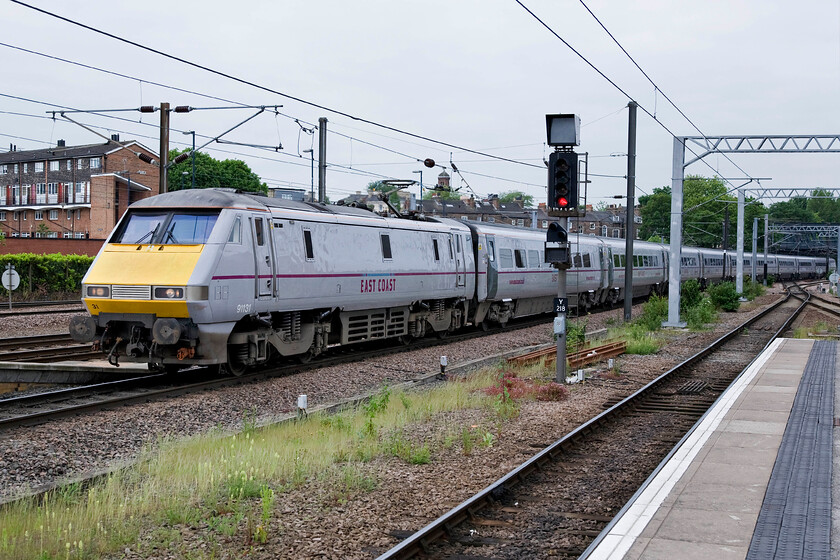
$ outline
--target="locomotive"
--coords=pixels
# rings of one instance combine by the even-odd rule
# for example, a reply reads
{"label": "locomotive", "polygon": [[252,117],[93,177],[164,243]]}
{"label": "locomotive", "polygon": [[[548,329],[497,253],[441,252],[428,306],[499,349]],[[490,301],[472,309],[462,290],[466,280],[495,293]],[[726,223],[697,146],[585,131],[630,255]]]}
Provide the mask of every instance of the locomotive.
{"label": "locomotive", "polygon": [[[544,261],[545,231],[444,218],[411,219],[379,216],[365,209],[276,199],[224,189],[179,190],[132,203],[97,255],[82,284],[82,300],[89,314],[72,319],[69,330],[75,341],[97,344],[114,366],[122,361],[147,363],[152,370],[175,370],[192,365],[207,365],[237,376],[252,366],[283,356],[307,361],[331,346],[389,338],[405,343],[431,333],[440,337],[469,325],[481,328],[505,324],[512,318],[549,312],[556,292],[557,270]],[[567,292],[579,309],[623,301],[626,258],[623,240],[580,235],[571,235],[572,268],[567,272]],[[667,291],[668,251],[662,244],[635,241],[632,298]],[[721,281],[734,271],[735,256],[719,250],[682,248],[682,279],[696,278],[703,283]],[[812,258],[762,254],[760,265],[768,264],[768,273],[781,278],[825,275],[825,262]]]}

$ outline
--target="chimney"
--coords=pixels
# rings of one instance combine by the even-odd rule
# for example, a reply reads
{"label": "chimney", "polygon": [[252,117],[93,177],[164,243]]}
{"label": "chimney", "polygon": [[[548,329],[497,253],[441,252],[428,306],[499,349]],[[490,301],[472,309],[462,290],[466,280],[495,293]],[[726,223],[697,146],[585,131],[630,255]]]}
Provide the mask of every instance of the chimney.
{"label": "chimney", "polygon": [[66,147],[66,143],[64,139],[59,139],[57,142],[57,147],[61,148]]}
{"label": "chimney", "polygon": [[473,209],[475,209],[476,205],[475,197],[471,196],[466,200],[467,207],[468,206]]}
{"label": "chimney", "polygon": [[111,134],[111,140],[117,142],[119,142],[120,138],[118,133],[114,134]]}

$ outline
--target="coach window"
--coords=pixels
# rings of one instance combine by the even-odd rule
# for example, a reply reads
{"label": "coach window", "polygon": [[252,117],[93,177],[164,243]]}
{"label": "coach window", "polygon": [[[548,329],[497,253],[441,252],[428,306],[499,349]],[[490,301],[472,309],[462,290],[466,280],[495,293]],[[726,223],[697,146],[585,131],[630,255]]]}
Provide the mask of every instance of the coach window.
{"label": "coach window", "polygon": [[499,250],[500,269],[510,269],[514,268],[514,262],[513,257],[512,250],[508,248],[503,248]]}
{"label": "coach window", "polygon": [[448,240],[448,244],[450,256],[450,260],[454,260],[453,248],[451,236],[450,236]]}
{"label": "coach window", "polygon": [[228,242],[233,243],[241,243],[241,219],[237,216],[235,220],[228,239]]}
{"label": "coach window", "polygon": [[541,261],[538,251],[530,250],[528,253],[528,263],[531,268],[541,268]]}
{"label": "coach window", "polygon": [[495,260],[495,244],[493,240],[488,239],[487,242],[487,248],[488,258],[490,262],[494,262]]}
{"label": "coach window", "polygon": [[389,260],[392,259],[392,255],[391,248],[390,239],[389,235],[385,234],[381,234],[380,236],[382,253],[383,259]]}
{"label": "coach window", "polygon": [[574,262],[574,267],[579,269],[582,268],[582,258],[580,253],[576,253],[573,260]]}
{"label": "coach window", "polygon": [[516,268],[526,268],[525,259],[525,255],[523,250],[516,249],[514,253],[515,257]]}
{"label": "coach window", "polygon": [[438,244],[438,240],[433,238],[432,241],[433,241],[433,245],[435,261],[439,261],[440,260]]}
{"label": "coach window", "polygon": [[311,234],[311,230],[305,229],[303,231],[305,248],[305,252],[306,260],[310,261],[314,260],[314,254]]}
{"label": "coach window", "polygon": [[591,258],[590,254],[584,254],[583,257],[583,266],[587,268],[591,267]]}
{"label": "coach window", "polygon": [[263,223],[263,218],[255,218],[255,227],[257,246],[263,246],[265,242],[264,238]]}

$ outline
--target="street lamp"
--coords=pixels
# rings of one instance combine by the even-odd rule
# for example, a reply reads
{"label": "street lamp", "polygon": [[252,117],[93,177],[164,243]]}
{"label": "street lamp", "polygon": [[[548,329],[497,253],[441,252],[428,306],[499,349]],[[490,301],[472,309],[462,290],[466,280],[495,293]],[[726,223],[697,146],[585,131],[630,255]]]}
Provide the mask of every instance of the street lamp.
{"label": "street lamp", "polygon": [[309,153],[311,161],[311,184],[310,201],[312,202],[316,201],[314,199],[314,149],[303,150],[303,153]]}
{"label": "street lamp", "polygon": [[191,153],[192,167],[192,173],[191,188],[195,189],[195,131],[186,131],[181,134],[188,135],[192,134],[192,149]]}
{"label": "street lamp", "polygon": [[183,189],[183,182],[184,176],[188,175],[190,173],[185,171],[181,173],[180,188],[182,191]]}

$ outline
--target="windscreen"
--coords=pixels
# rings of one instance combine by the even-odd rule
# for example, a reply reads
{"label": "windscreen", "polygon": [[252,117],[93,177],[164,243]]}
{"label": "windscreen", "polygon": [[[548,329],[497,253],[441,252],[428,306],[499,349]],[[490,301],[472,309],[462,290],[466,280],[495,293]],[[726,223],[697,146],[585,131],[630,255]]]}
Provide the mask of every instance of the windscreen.
{"label": "windscreen", "polygon": [[158,213],[135,213],[128,216],[121,225],[120,230],[112,239],[111,243],[165,245],[169,244],[186,245],[202,244],[206,243],[218,217],[218,213],[196,212],[160,212]]}

